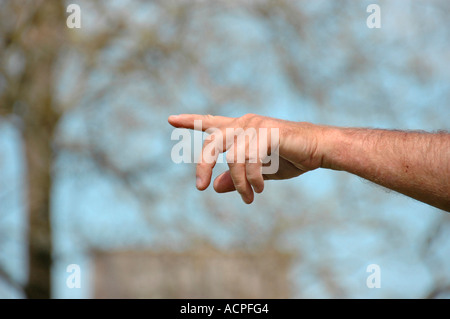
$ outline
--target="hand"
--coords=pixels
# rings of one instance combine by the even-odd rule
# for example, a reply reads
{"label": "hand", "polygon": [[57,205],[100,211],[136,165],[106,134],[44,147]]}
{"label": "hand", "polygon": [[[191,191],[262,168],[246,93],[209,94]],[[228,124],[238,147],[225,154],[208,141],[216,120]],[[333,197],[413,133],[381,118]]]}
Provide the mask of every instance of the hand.
{"label": "hand", "polygon": [[[237,190],[245,203],[250,204],[254,199],[254,192],[261,193],[264,188],[264,180],[276,179],[277,180],[295,177],[321,166],[323,156],[319,151],[319,143],[323,128],[309,123],[286,121],[252,114],[248,114],[238,118],[206,115],[183,114],[169,117],[169,123],[175,127],[180,128],[195,129],[194,121],[200,120],[202,124],[201,128],[204,132],[214,128],[218,129],[211,134],[209,139],[205,140],[200,158],[196,168],[197,186],[198,190],[205,190],[211,182],[212,171],[215,165],[218,154],[211,154],[212,149],[227,153],[227,161],[229,170],[219,175],[215,180],[213,186],[218,193],[222,193]],[[232,137],[231,142],[227,140],[230,131],[236,132],[239,128],[241,133],[249,130],[257,133],[253,138],[253,142],[266,138],[266,143],[257,144],[256,157],[252,155],[250,143],[251,137],[240,141],[245,141],[245,145],[238,145],[239,135]],[[269,174],[263,174],[262,167],[269,164],[264,164],[266,158],[261,158],[261,154],[272,157],[277,155],[279,163],[278,170]],[[278,128],[279,141],[272,141],[270,131]],[[261,136],[259,128],[267,129],[267,136]],[[261,149],[261,145],[266,145],[266,149]],[[278,147],[272,150],[273,144]],[[236,160],[244,157],[244,161]]]}

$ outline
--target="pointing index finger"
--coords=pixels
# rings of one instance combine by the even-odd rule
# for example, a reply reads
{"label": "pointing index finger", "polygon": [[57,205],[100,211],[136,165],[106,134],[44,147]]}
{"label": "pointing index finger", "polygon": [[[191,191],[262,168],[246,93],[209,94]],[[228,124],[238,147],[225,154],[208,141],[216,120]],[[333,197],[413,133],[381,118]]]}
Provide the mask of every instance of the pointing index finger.
{"label": "pointing index finger", "polygon": [[[173,115],[169,116],[168,120],[171,125],[178,128],[194,129],[199,130],[205,131],[210,128],[221,127],[225,126],[231,123],[235,118],[228,117],[208,115],[190,114],[181,114],[179,115]],[[201,126],[195,125],[197,121],[201,121]]]}

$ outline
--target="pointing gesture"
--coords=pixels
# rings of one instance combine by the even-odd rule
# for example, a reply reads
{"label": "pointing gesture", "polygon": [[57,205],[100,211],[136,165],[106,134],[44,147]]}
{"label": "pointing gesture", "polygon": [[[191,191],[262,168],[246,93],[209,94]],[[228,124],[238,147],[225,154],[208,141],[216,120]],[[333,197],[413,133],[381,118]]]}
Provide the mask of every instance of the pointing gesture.
{"label": "pointing gesture", "polygon": [[[214,182],[214,189],[220,193],[237,190],[245,203],[251,203],[254,199],[254,192],[260,193],[264,190],[264,179],[283,179],[297,176],[307,171],[318,167],[320,160],[313,161],[310,152],[315,149],[314,141],[307,145],[304,138],[296,138],[297,142],[304,141],[304,150],[311,150],[304,159],[296,154],[295,146],[296,142],[289,137],[295,131],[300,131],[297,123],[285,121],[249,114],[236,118],[206,115],[184,114],[169,117],[169,123],[175,127],[205,131],[212,134],[205,140],[196,171],[196,185],[199,190],[207,189],[211,181],[212,171],[216,163],[218,154],[227,152],[226,157],[229,169],[217,177]],[[272,167],[275,162],[278,167]],[[269,157],[271,163],[266,162]]]}
{"label": "pointing gesture", "polygon": [[435,133],[393,131],[388,130],[332,127],[302,122],[292,122],[250,114],[237,118],[206,115],[184,114],[169,117],[169,123],[178,128],[197,129],[210,133],[209,137],[205,140],[196,172],[198,189],[205,190],[210,183],[213,169],[219,153],[225,152],[229,170],[218,176],[214,182],[214,189],[220,193],[237,190],[245,203],[251,203],[254,199],[254,193],[263,192],[264,180],[292,178],[319,167],[349,172],[383,186],[444,210],[450,211],[450,134],[445,132]]}

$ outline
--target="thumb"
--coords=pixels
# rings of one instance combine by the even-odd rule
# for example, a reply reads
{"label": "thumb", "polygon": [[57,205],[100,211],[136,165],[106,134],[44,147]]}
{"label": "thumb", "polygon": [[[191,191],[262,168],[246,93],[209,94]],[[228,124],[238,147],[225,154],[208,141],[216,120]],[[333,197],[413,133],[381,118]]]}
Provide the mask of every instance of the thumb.
{"label": "thumb", "polygon": [[216,192],[219,193],[224,193],[234,191],[236,190],[232,179],[229,170],[225,172],[216,177],[214,181],[213,186]]}

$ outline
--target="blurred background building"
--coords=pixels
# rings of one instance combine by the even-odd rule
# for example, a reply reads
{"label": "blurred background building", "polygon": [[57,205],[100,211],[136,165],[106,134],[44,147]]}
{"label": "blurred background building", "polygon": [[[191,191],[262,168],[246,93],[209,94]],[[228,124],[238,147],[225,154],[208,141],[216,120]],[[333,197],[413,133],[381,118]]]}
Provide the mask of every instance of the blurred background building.
{"label": "blurred background building", "polygon": [[[172,130],[166,119],[172,113],[205,113],[232,116],[252,113],[292,120],[334,125],[401,129],[450,130],[450,2],[443,0],[354,1],[240,0],[229,1],[163,0],[67,0],[0,0],[0,298],[32,298],[159,297],[234,296],[314,298],[433,298],[450,297],[450,215],[342,172],[318,170],[288,181],[271,181],[251,206],[243,204],[237,194],[217,194],[211,189],[199,193],[195,188],[195,166],[171,162]],[[373,2],[381,7],[381,29],[368,29],[366,7]],[[69,3],[81,8],[81,29],[69,29],[66,24]],[[366,282],[369,264],[379,264],[381,271],[381,288],[368,288]],[[73,264],[81,266],[81,288],[69,288],[67,266]],[[226,164],[218,164],[214,175],[226,170]],[[288,257],[261,257],[262,252]],[[169,280],[168,268],[173,270],[175,282]],[[201,250],[206,246],[214,251],[211,256]],[[236,281],[242,290],[232,290]],[[224,289],[213,290],[221,283]]]}
{"label": "blurred background building", "polygon": [[94,255],[95,270],[94,275],[95,281],[94,285],[95,289],[94,298],[192,298],[197,299],[212,298],[216,299],[225,298],[253,299],[258,298],[285,299],[291,297],[291,287],[289,276],[290,256],[276,251],[268,252],[245,252],[231,251],[225,252],[210,248],[197,248],[193,250],[180,252],[166,251],[160,252],[142,251],[98,252]]}

